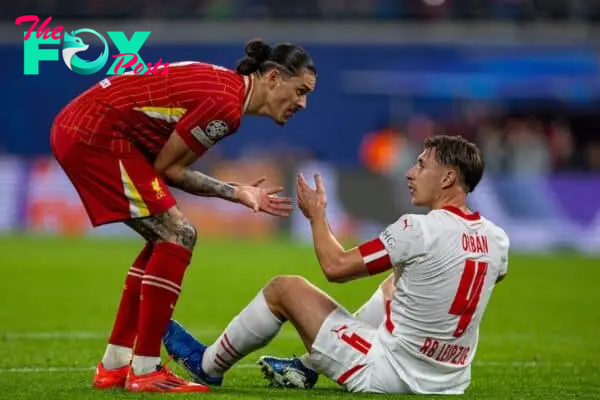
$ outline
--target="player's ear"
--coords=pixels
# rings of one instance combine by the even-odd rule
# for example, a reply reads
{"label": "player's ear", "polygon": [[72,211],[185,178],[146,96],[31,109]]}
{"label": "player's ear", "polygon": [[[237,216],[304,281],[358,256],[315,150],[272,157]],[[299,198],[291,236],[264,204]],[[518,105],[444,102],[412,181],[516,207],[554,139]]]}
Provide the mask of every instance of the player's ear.
{"label": "player's ear", "polygon": [[279,82],[281,78],[281,74],[280,71],[274,68],[267,72],[266,79],[269,84],[270,88],[276,86]]}
{"label": "player's ear", "polygon": [[454,169],[448,168],[444,173],[442,177],[442,189],[446,189],[450,187],[456,182],[457,178],[458,178],[457,173]]}

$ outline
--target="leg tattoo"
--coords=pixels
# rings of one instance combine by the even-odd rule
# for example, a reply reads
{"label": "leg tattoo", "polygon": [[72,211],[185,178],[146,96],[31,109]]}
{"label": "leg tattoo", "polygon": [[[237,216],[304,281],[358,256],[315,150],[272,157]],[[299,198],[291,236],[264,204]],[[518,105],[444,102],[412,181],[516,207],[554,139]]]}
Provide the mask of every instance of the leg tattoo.
{"label": "leg tattoo", "polygon": [[160,214],[154,215],[144,218],[133,219],[125,222],[127,225],[137,232],[148,241],[155,242],[170,242],[175,243],[189,250],[193,250],[197,239],[197,232],[195,227],[176,209]]}

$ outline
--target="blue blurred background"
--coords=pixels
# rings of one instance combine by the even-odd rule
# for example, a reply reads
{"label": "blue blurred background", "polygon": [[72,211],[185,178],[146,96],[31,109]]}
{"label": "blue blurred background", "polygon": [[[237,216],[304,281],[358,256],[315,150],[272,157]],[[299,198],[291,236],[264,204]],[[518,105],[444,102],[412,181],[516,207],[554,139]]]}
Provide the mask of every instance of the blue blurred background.
{"label": "blue blurred background", "polygon": [[[69,70],[62,61],[41,61],[39,75],[24,75],[23,34],[31,25],[15,26],[16,17],[23,15],[53,16],[49,29],[62,25],[69,31],[88,27],[99,32],[124,31],[128,38],[136,31],[152,31],[139,53],[145,62],[199,60],[232,67],[242,55],[245,42],[258,36],[270,42],[291,41],[304,46],[312,55],[319,72],[316,92],[309,97],[308,110],[298,115],[283,129],[268,121],[247,117],[238,133],[213,148],[197,166],[221,178],[243,180],[266,174],[271,181],[284,183],[292,194],[295,172],[323,172],[329,190],[330,218],[334,231],[349,240],[363,240],[406,212],[423,212],[410,205],[403,175],[417,156],[422,139],[436,133],[459,134],[476,141],[483,148],[488,166],[485,178],[471,198],[471,206],[507,229],[515,249],[539,252],[563,248],[600,253],[600,75],[598,56],[600,0],[317,0],[295,1],[257,0],[118,0],[31,0],[4,4],[0,12],[0,59],[2,63],[0,111],[0,229],[9,232],[23,231],[65,235],[130,234],[125,228],[114,225],[92,231],[74,190],[50,156],[48,136],[53,117],[70,99],[105,76],[110,64],[97,74],[84,77]],[[205,236],[267,238],[286,234],[299,241],[309,241],[308,227],[299,215],[283,220],[252,216],[236,205],[178,194],[182,207]],[[91,45],[90,59],[101,49]],[[109,39],[111,55],[118,52]]]}

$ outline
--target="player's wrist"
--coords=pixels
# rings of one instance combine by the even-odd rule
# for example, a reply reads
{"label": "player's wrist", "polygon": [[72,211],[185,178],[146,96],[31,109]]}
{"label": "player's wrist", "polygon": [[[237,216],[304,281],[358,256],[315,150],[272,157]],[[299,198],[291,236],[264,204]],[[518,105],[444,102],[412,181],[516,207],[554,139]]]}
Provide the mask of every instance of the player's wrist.
{"label": "player's wrist", "polygon": [[310,215],[309,219],[311,224],[315,224],[326,223],[326,216],[325,209],[321,209],[323,210],[318,210],[310,214]]}
{"label": "player's wrist", "polygon": [[239,202],[239,195],[240,191],[239,186],[230,184],[225,184],[228,188],[228,192],[232,194],[227,199],[232,201],[233,202]]}

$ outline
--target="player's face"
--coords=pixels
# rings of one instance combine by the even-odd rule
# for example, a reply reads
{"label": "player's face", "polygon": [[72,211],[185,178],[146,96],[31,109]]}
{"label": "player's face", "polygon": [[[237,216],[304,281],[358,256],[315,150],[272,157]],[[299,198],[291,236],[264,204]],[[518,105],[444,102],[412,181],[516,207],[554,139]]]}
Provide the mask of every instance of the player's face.
{"label": "player's face", "polygon": [[306,108],[307,104],[307,95],[315,89],[316,81],[316,76],[308,70],[306,70],[298,76],[289,77],[285,77],[279,74],[272,84],[267,101],[272,118],[280,125],[284,125],[297,111]]}
{"label": "player's face", "polygon": [[432,207],[441,192],[444,182],[444,178],[447,174],[447,168],[438,162],[435,155],[435,149],[427,149],[418,156],[416,164],[407,172],[406,176],[411,196],[411,203],[416,206]]}

